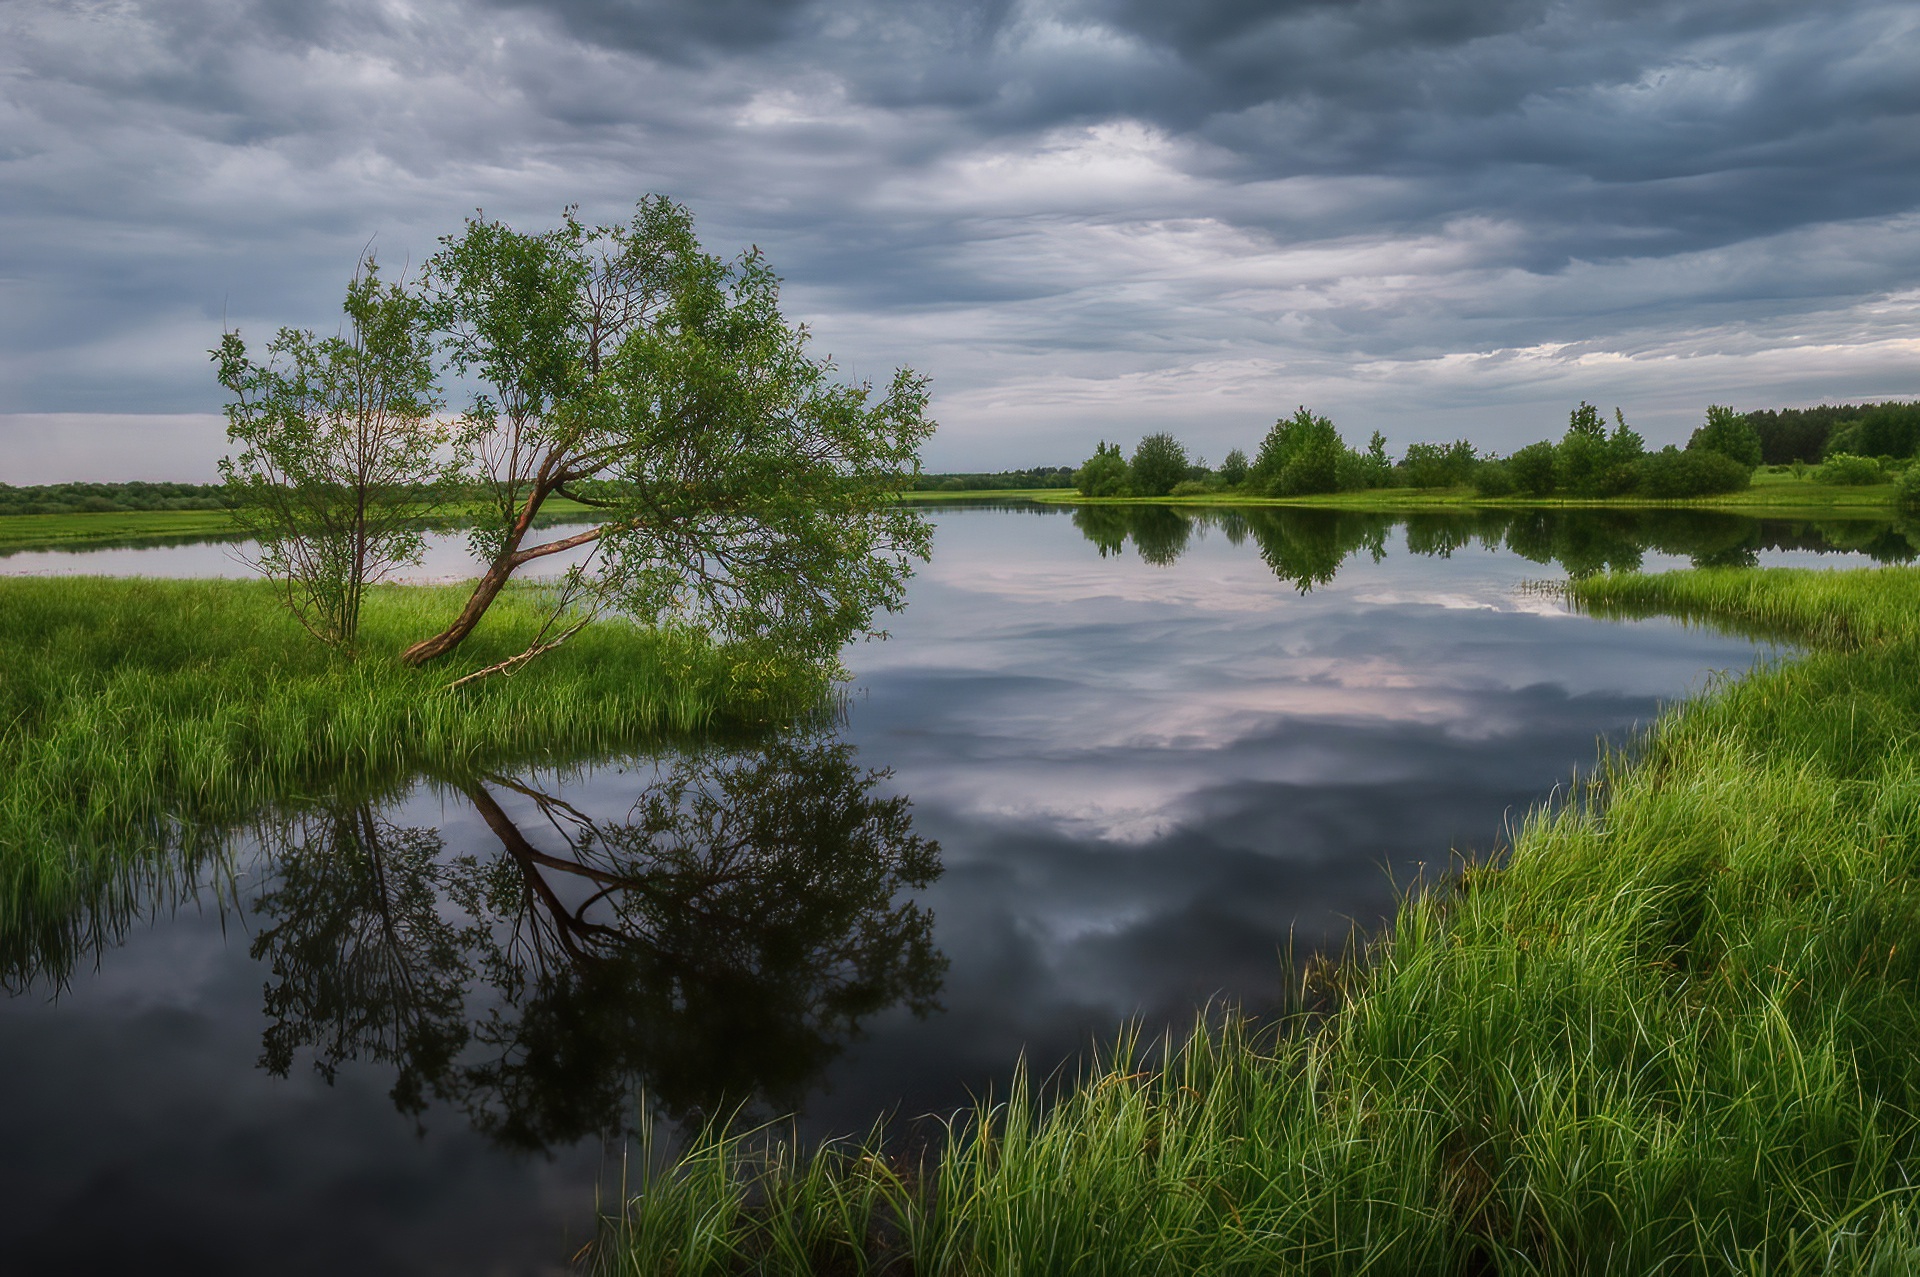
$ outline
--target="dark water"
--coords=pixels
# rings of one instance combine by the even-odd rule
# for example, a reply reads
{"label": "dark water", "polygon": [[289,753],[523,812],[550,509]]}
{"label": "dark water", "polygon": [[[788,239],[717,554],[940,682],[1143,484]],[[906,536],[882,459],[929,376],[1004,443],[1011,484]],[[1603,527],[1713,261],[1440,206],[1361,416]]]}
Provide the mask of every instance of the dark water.
{"label": "dark water", "polygon": [[112,905],[3,938],[9,997],[0,1016],[0,1270],[27,1272],[556,1272],[591,1234],[596,1192],[617,1192],[622,1128],[657,1119],[671,1132],[733,1102],[761,1115],[796,1109],[809,1136],[863,1130],[879,1115],[946,1111],[1004,1082],[1021,1052],[1043,1072],[1128,1021],[1183,1024],[1211,997],[1274,1005],[1283,949],[1335,945],[1390,913],[1397,883],[1495,845],[1505,824],[1673,698],[1766,655],[1748,643],[1666,622],[1596,623],[1522,584],[1604,566],[1793,561],[1839,567],[1913,555],[1891,525],[1558,516],[1400,523],[1377,516],[972,509],[939,512],[937,547],[889,641],[850,650],[855,679],[839,718],[754,742],[697,745],[578,771],[479,776],[349,801],[319,794],[111,896]]}

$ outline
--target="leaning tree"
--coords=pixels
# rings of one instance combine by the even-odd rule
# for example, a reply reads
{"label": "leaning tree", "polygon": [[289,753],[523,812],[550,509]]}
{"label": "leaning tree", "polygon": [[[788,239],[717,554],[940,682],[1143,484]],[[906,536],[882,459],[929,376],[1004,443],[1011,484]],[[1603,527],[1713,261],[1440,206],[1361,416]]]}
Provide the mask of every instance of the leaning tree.
{"label": "leaning tree", "polygon": [[[478,217],[427,263],[427,281],[455,370],[481,387],[464,418],[465,441],[489,500],[474,545],[486,567],[461,612],[446,629],[411,646],[404,658],[415,665],[443,656],[470,634],[516,571],[536,561],[591,545],[590,564],[569,574],[570,597],[647,621],[693,626],[718,639],[768,639],[810,659],[830,659],[846,638],[869,630],[875,610],[898,607],[913,559],[928,552],[928,526],[897,498],[919,471],[918,448],[931,432],[925,379],[903,368],[883,392],[838,380],[833,363],[810,356],[806,327],[787,323],[778,306],[778,281],[756,249],[726,261],[700,248],[687,209],[665,198],[647,197],[625,225],[587,227],[569,209],[558,229],[532,234]],[[538,541],[530,536],[543,509],[556,496],[580,502],[599,516],[589,529]]]}

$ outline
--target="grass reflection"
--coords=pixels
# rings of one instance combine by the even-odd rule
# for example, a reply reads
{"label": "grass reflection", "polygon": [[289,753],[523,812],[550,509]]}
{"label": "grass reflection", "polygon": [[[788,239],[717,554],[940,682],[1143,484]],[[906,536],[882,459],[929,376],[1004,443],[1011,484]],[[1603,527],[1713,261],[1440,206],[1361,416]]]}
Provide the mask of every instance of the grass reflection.
{"label": "grass reflection", "polygon": [[[409,823],[392,797],[340,796],[257,818],[247,830],[171,843],[145,878],[123,877],[76,909],[29,911],[0,933],[12,985],[64,983],[82,956],[114,946],[142,919],[197,899],[240,914],[266,976],[261,1066],[284,1077],[306,1061],[329,1081],[353,1061],[391,1070],[394,1105],[418,1119],[445,1105],[502,1147],[539,1151],[633,1125],[641,1091],[660,1114],[686,1120],[791,1109],[867,1018],[897,1005],[923,1015],[934,1007],[947,963],[932,942],[932,916],[911,898],[942,872],[938,845],[914,833],[908,800],[882,791],[887,772],[861,768],[851,746],[818,729],[738,749],[698,748],[634,766],[635,802],[620,819],[591,816],[548,779],[487,771],[442,784],[478,815],[483,841],[454,845],[439,826]],[[235,846],[255,842],[267,885],[251,902],[239,898]]]}

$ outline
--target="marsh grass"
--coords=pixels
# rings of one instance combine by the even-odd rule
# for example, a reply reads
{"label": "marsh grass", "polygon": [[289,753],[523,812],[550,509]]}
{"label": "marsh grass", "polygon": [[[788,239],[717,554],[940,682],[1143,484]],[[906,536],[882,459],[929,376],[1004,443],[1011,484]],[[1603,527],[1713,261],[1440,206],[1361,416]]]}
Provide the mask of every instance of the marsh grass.
{"label": "marsh grass", "polygon": [[463,587],[378,587],[367,601],[357,659],[323,648],[302,633],[267,582],[14,578],[0,582],[0,853],[0,932],[68,912],[68,903],[160,871],[181,873],[182,850],[202,845],[206,830],[314,796],[381,792],[416,776],[455,777],[483,768],[537,761],[548,764],[620,751],[659,735],[777,721],[818,703],[827,687],[825,675],[749,649],[716,649],[693,637],[606,621],[511,677],[492,677],[450,692],[447,683],[522,650],[546,614],[538,588],[511,592],[490,612],[483,628],[447,660],[416,671],[394,659],[406,643],[441,626],[465,598]]}
{"label": "marsh grass", "polygon": [[1616,615],[1666,612],[1806,643],[1813,649],[1675,707],[1626,752],[1605,755],[1577,799],[1531,813],[1497,867],[1466,868],[1448,888],[1408,898],[1365,963],[1319,974],[1332,1008],[1260,1025],[1235,1016],[1198,1028],[1154,1063],[1125,1042],[1105,1066],[1049,1097],[1027,1086],[960,1117],[923,1155],[898,1153],[882,1135],[818,1149],[717,1128],[643,1184],[607,1224],[596,1254],[603,1271],[626,1273],[1645,1273],[1914,1272],[1920,1262],[1920,694],[1920,572],[1892,569],[1844,573],[1734,572],[1595,579],[1571,587],[1581,604]]}

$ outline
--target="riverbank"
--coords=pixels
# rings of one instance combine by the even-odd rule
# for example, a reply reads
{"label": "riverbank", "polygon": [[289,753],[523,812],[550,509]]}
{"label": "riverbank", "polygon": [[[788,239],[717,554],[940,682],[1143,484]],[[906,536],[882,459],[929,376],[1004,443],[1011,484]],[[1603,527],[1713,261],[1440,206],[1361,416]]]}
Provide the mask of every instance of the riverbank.
{"label": "riverbank", "polygon": [[142,846],[156,850],[188,829],[242,821],[264,808],[318,794],[374,790],[423,775],[458,776],[483,767],[611,754],[658,735],[783,720],[819,701],[825,678],[755,652],[715,648],[691,638],[603,620],[510,677],[495,676],[452,690],[450,682],[525,650],[548,614],[538,586],[511,590],[497,601],[480,629],[448,659],[419,670],[395,659],[406,644],[439,628],[465,602],[466,587],[377,586],[367,594],[358,660],[320,646],[291,619],[271,581],[0,578],[0,647],[8,661],[0,701],[0,933],[22,916],[61,913],[50,906],[120,874]]}
{"label": "riverbank", "polygon": [[761,1138],[709,1139],[641,1187],[596,1248],[603,1272],[1295,1272],[1910,1271],[1920,1260],[1920,1206],[1909,1170],[1920,1150],[1920,694],[1910,674],[1920,653],[1920,571],[1888,569],[1843,573],[1740,570],[1593,578],[1570,587],[1580,605],[1611,616],[1663,613],[1805,644],[1807,652],[1675,707],[1627,751],[1603,758],[1579,800],[1526,818],[1501,868],[1479,867],[1401,905],[1393,935],[1358,964],[1303,966],[1300,1016],[1276,1026],[1230,1018],[1195,1035],[1162,1064],[1127,1055],[1047,1104],[1024,1091],[957,1121],[950,1140],[921,1156],[875,1142],[802,1155]]}
{"label": "riverbank", "polygon": [[[998,501],[1071,505],[1197,506],[1261,506],[1375,511],[1380,513],[1491,509],[1700,509],[1766,516],[1883,519],[1896,515],[1892,483],[1850,487],[1819,484],[1790,474],[1761,474],[1751,489],[1733,494],[1676,501],[1632,499],[1582,500],[1480,497],[1468,489],[1385,489],[1285,498],[1219,493],[1157,498],[1087,498],[1068,488],[907,492],[901,498],[914,504],[983,504]],[[0,515],[0,559],[9,552],[158,545],[211,540],[237,540],[246,536],[227,511],[153,511],[145,512]],[[590,508],[556,497],[543,508],[543,524],[591,516]]]}
{"label": "riverbank", "polygon": [[[16,551],[55,549],[84,549],[181,543],[194,541],[243,539],[248,535],[227,510],[141,511],[0,515],[0,555]],[[548,500],[542,510],[541,524],[587,517],[593,510],[575,502],[557,498]],[[456,510],[444,516],[446,526],[460,526],[465,515]]]}

